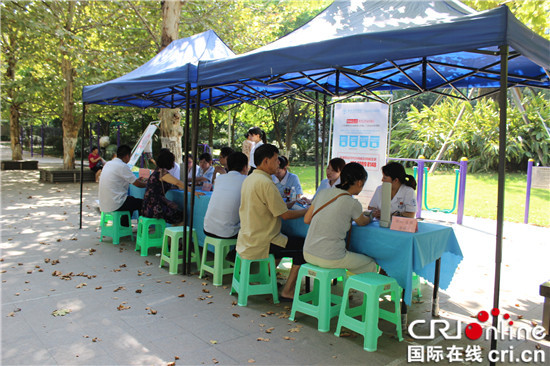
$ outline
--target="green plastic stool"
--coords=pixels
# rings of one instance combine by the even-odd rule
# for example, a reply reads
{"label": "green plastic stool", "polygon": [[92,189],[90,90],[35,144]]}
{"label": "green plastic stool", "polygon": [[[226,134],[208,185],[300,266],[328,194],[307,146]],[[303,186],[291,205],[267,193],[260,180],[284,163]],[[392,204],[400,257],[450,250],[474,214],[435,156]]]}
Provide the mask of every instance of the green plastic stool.
{"label": "green plastic stool", "polygon": [[[136,245],[135,251],[141,250],[141,256],[148,256],[148,248],[161,248],[162,246],[164,231],[166,227],[166,223],[164,219],[149,218],[140,216],[138,220],[138,225]],[[154,227],[154,231],[150,233],[149,231],[151,227]]]}
{"label": "green plastic stool", "polygon": [[[327,333],[330,329],[330,320],[339,314],[342,297],[331,293],[332,280],[341,277],[345,285],[346,269],[340,268],[323,268],[308,263],[302,265],[298,273],[297,282],[291,313],[289,319],[295,321],[295,315],[297,311],[309,315],[318,319],[318,331]],[[300,285],[303,277],[310,277],[314,279],[313,291],[300,295]]]}
{"label": "green plastic stool", "polygon": [[416,291],[416,296],[417,298],[421,298],[422,296],[421,289],[421,285],[420,276],[413,272],[412,279],[412,285],[413,293],[415,289]]}
{"label": "green plastic stool", "polygon": [[[252,260],[242,259],[237,252],[235,263],[230,294],[238,292],[238,306],[247,306],[247,300],[249,295],[272,294],[274,304],[279,303],[275,267],[275,259],[272,253],[267,258]],[[259,263],[260,268],[258,273],[250,273],[251,267],[251,263]],[[259,284],[251,284],[251,282],[257,283]]]}
{"label": "green plastic stool", "polygon": [[[200,268],[199,278],[203,277],[205,271],[211,273],[213,276],[213,286],[221,286],[223,282],[223,275],[233,273],[234,269],[234,263],[226,260],[225,257],[229,251],[231,246],[236,245],[237,239],[227,239],[215,238],[208,236],[206,236],[204,241],[202,257]],[[207,261],[208,245],[212,245],[214,248],[214,261]]]}
{"label": "green plastic stool", "polygon": [[[131,217],[129,211],[115,211],[113,212],[101,212],[100,227],[101,232],[100,241],[101,243],[103,240],[103,236],[107,236],[112,237],[113,244],[119,244],[121,237],[131,236],[132,241],[134,238],[131,225]],[[131,226],[127,227],[121,225],[121,218],[126,215]]]}
{"label": "green plastic stool", "polygon": [[[179,251],[179,243],[180,239],[183,239],[183,226],[175,226],[173,227],[166,227],[164,231],[164,235],[161,250],[160,263],[159,268],[161,268],[165,262],[169,264],[169,274],[178,274],[178,265],[183,263],[184,259],[182,258],[183,254],[183,250]],[[194,246],[194,250],[190,260],[196,263],[198,269],[200,263],[199,258],[200,258],[198,241],[195,229],[192,229],[192,239]],[[187,243],[187,249],[189,249],[189,243]],[[188,226],[186,230],[191,230]]]}
{"label": "green plastic stool", "polygon": [[[343,326],[364,336],[364,350],[372,352],[376,351],[378,338],[382,333],[378,327],[379,318],[395,324],[399,342],[403,340],[402,333],[400,302],[401,294],[402,290],[397,283],[395,279],[375,273],[363,273],[349,277],[346,282],[343,294],[343,302],[340,311],[337,329],[334,335],[339,336]],[[349,293],[351,288],[364,293],[363,304],[352,308],[349,307]],[[385,294],[391,294],[391,298],[394,303],[394,312],[379,308],[379,300],[380,296]],[[359,316],[361,319],[354,319]]]}

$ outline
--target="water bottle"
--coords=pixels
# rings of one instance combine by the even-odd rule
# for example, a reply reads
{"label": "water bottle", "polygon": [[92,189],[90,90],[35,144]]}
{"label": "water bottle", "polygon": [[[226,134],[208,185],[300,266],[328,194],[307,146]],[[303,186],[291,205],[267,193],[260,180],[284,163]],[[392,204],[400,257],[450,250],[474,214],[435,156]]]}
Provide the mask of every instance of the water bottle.
{"label": "water bottle", "polygon": [[295,187],[293,186],[292,185],[290,196],[290,201],[293,202],[297,200],[297,196]]}

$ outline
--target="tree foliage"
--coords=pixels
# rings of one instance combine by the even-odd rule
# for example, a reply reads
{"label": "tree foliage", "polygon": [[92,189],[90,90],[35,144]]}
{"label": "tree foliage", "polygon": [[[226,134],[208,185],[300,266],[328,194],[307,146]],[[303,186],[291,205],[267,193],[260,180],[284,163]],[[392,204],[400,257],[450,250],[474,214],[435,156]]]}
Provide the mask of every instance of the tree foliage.
{"label": "tree foliage", "polygon": [[463,0],[462,2],[467,5],[478,11],[482,11],[495,8],[501,5],[505,5],[509,7],[511,12],[523,23],[534,32],[550,40],[550,3],[546,0],[509,0],[505,1],[499,0]]}
{"label": "tree foliage", "polygon": [[[455,132],[450,138],[448,148],[443,156],[443,160],[459,161],[461,157],[467,157],[469,161],[469,169],[474,172],[495,170],[498,165],[499,137],[499,119],[498,102],[488,98],[472,104],[455,99],[448,98],[441,103],[430,107],[425,106],[419,109],[413,106],[407,117],[407,123],[400,126],[392,133],[390,152],[392,156],[416,158],[421,155],[429,159],[435,159],[461,109],[465,105],[465,113],[455,126]],[[523,103],[530,123],[526,124],[517,108],[511,103],[508,108],[506,154],[508,168],[513,170],[520,169],[525,170],[528,160],[532,158],[535,162],[546,166],[550,164],[550,137],[542,122],[550,119],[550,104],[548,93],[527,91],[524,95]]]}

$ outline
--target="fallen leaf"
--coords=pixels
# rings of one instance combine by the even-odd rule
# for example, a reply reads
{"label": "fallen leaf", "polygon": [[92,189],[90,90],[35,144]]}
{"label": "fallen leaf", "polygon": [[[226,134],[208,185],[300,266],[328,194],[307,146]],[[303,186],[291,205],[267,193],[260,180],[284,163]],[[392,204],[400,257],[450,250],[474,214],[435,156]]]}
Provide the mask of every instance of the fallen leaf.
{"label": "fallen leaf", "polygon": [[202,301],[206,299],[207,298],[201,296],[197,298],[197,300]]}
{"label": "fallen leaf", "polygon": [[151,266],[153,264],[147,260],[144,262],[147,266]]}
{"label": "fallen leaf", "polygon": [[239,314],[235,313],[233,313],[232,316],[236,318],[239,318],[241,316]]}
{"label": "fallen leaf", "polygon": [[125,290],[125,287],[121,286],[120,286],[114,290],[113,291],[113,292],[117,292],[121,290]]}
{"label": "fallen leaf", "polygon": [[249,358],[248,363],[255,363],[255,360],[254,359],[250,359]]}
{"label": "fallen leaf", "polygon": [[171,281],[165,281],[166,284],[171,284]]}
{"label": "fallen leaf", "polygon": [[113,272],[119,272],[122,270],[118,269],[113,269]]}
{"label": "fallen leaf", "polygon": [[135,293],[142,293],[142,290],[141,289],[137,289],[136,291],[135,289]]}
{"label": "fallen leaf", "polygon": [[58,239],[55,241],[60,242],[61,242],[61,239]]}
{"label": "fallen leaf", "polygon": [[295,340],[295,338],[294,337],[284,336],[283,335],[283,339],[288,340]]}
{"label": "fallen leaf", "polygon": [[158,311],[153,309],[150,309],[150,312],[148,314],[156,315]]}
{"label": "fallen leaf", "polygon": [[87,284],[85,283],[81,283],[75,287],[77,288],[81,288],[85,286],[87,286]]}
{"label": "fallen leaf", "polygon": [[210,343],[212,344],[216,344],[219,343],[215,340],[210,340]]}
{"label": "fallen leaf", "polygon": [[71,240],[75,241],[78,240],[76,237],[74,237],[69,240]]}
{"label": "fallen leaf", "polygon": [[95,290],[99,290],[102,289],[102,286],[99,286],[95,288]]}
{"label": "fallen leaf", "polygon": [[260,316],[263,317],[267,317],[267,314],[263,313],[261,313]]}
{"label": "fallen leaf", "polygon": [[517,315],[517,319],[520,320],[524,318],[524,316],[522,315]]}
{"label": "fallen leaf", "polygon": [[185,294],[181,293],[183,294],[181,294],[177,296],[181,298],[185,297]]}
{"label": "fallen leaf", "polygon": [[165,366],[175,366],[175,362],[171,362],[167,363],[167,365]]}
{"label": "fallen leaf", "polygon": [[258,336],[257,341],[261,341],[268,342],[271,340],[268,338],[259,337]]}
{"label": "fallen leaf", "polygon": [[237,301],[233,301],[232,304],[232,306],[236,306],[237,305]]}
{"label": "fallen leaf", "polygon": [[34,273],[33,272],[32,270],[29,270],[25,273],[30,274]]}
{"label": "fallen leaf", "polygon": [[70,313],[72,311],[69,309],[57,309],[52,312],[52,315],[57,317],[58,316],[64,316]]}
{"label": "fallen leaf", "polygon": [[532,326],[535,327],[539,324],[538,323],[534,321],[531,321]]}
{"label": "fallen leaf", "polygon": [[50,258],[45,258],[44,261],[45,263],[49,263],[50,262]]}
{"label": "fallen leaf", "polygon": [[293,333],[297,332],[300,332],[300,328],[298,327],[294,327],[296,328],[292,328],[287,331]]}
{"label": "fallen leaf", "polygon": [[272,331],[276,328],[272,327],[267,329],[264,331],[267,333],[272,333]]}
{"label": "fallen leaf", "polygon": [[266,314],[271,315],[275,313],[274,311],[270,311],[266,312]]}
{"label": "fallen leaf", "polygon": [[520,305],[519,304],[515,304],[516,307],[520,307]]}
{"label": "fallen leaf", "polygon": [[60,262],[59,259],[55,259],[57,260],[54,260],[50,263],[53,265],[55,265],[59,263]]}
{"label": "fallen leaf", "polygon": [[122,310],[126,310],[132,308],[129,306],[125,306],[122,304],[120,304],[117,308],[117,310],[122,311]]}
{"label": "fallen leaf", "polygon": [[92,340],[92,342],[97,342],[102,340],[96,337],[95,336]]}
{"label": "fallen leaf", "polygon": [[219,362],[220,361],[216,361],[218,360],[214,358],[212,360],[214,364],[218,364]]}
{"label": "fallen leaf", "polygon": [[536,344],[535,347],[537,350],[540,350],[541,348],[542,347],[538,344]]}
{"label": "fallen leaf", "polygon": [[201,284],[202,286],[206,286],[209,284],[206,282],[202,282]]}
{"label": "fallen leaf", "polygon": [[181,280],[182,283],[185,283],[187,281],[185,280]]}
{"label": "fallen leaf", "polygon": [[175,360],[179,360],[180,358],[178,356],[174,356],[174,358]]}
{"label": "fallen leaf", "polygon": [[20,293],[15,293],[15,296],[20,296]]}
{"label": "fallen leaf", "polygon": [[126,268],[127,267],[126,264],[123,264],[118,267],[122,268]]}
{"label": "fallen leaf", "polygon": [[14,312],[11,312],[6,316],[13,317],[15,316],[15,313]]}

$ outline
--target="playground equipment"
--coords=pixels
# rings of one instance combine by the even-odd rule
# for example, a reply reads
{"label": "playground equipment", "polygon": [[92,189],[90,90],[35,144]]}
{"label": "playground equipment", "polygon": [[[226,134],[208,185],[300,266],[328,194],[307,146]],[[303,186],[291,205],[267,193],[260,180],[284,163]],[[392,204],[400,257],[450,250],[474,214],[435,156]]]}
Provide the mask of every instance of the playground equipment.
{"label": "playground equipment", "polygon": [[[468,159],[464,157],[458,162],[454,161],[434,160],[428,160],[421,156],[420,155],[418,159],[398,158],[388,158],[388,160],[403,161],[411,161],[416,163],[417,165],[416,169],[425,172],[424,174],[418,174],[417,178],[415,173],[415,178],[417,181],[417,203],[423,203],[427,210],[433,211],[437,210],[440,212],[448,213],[453,212],[456,207],[457,211],[457,224],[462,224],[463,220],[467,169],[467,163]],[[423,188],[428,182],[424,183],[424,179],[427,179],[427,170],[424,166],[426,162],[436,162],[446,164],[451,164],[458,165],[460,169],[454,171],[456,175],[455,186],[455,202],[452,209],[446,210],[437,208],[429,209],[426,204],[426,201],[423,201],[423,195],[427,197],[427,187]],[[416,218],[421,218],[422,204],[417,204]],[[456,202],[457,196],[456,198],[458,192],[458,202]]]}
{"label": "playground equipment", "polygon": [[[452,213],[456,209],[458,192],[459,174],[459,169],[455,169],[455,183],[453,199],[453,206],[449,209],[445,209],[436,207],[432,208],[429,207],[427,201],[428,193],[427,195],[428,185],[428,174],[429,170],[426,166],[424,169],[424,183],[423,187],[424,191],[423,190],[424,200],[424,208],[429,211],[434,212]],[[413,167],[415,180],[417,177],[417,167]]]}

